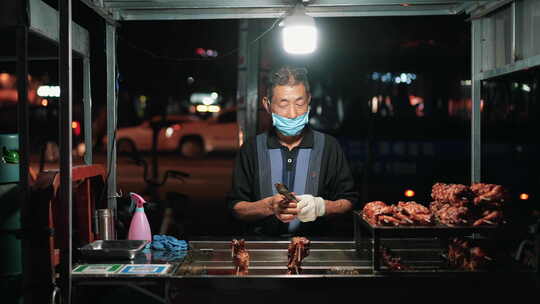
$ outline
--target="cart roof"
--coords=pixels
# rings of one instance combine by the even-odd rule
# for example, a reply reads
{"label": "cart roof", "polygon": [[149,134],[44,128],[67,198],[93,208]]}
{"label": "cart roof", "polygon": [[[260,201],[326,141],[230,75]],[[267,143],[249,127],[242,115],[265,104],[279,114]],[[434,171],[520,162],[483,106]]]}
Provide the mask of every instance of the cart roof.
{"label": "cart roof", "polygon": [[[178,20],[201,19],[232,19],[255,18],[273,18],[280,17],[287,13],[297,1],[289,0],[229,0],[225,1],[221,0],[99,0],[97,6],[112,15],[115,20]],[[463,1],[441,0],[409,0],[405,1],[395,0],[311,0],[303,2],[307,3],[306,12],[315,17],[348,17],[371,16],[408,16],[431,15],[450,15],[464,13],[470,13],[476,10],[480,10],[508,1],[473,1],[467,0]]]}

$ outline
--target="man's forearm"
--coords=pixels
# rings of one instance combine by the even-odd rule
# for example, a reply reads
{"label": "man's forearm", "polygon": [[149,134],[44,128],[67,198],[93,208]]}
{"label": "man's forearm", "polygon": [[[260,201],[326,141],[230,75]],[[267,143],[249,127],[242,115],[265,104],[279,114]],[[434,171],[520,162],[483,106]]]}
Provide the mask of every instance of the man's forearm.
{"label": "man's forearm", "polygon": [[254,221],[274,214],[271,204],[271,200],[267,198],[254,202],[243,201],[236,203],[233,209],[233,213],[238,219],[248,221]]}
{"label": "man's forearm", "polygon": [[341,214],[345,213],[351,210],[353,206],[351,202],[348,200],[344,199],[340,199],[335,201],[325,200],[325,216],[327,216]]}

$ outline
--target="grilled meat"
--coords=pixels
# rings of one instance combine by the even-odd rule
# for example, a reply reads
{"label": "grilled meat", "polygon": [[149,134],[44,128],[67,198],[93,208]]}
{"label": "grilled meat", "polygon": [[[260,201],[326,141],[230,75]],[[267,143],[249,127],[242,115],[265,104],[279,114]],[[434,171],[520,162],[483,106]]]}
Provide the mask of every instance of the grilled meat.
{"label": "grilled meat", "polygon": [[375,201],[366,204],[363,210],[363,218],[372,225],[391,225],[395,226],[404,225],[430,225],[433,223],[431,210],[415,202],[399,202],[398,205],[387,205],[381,201]]}
{"label": "grilled meat", "polygon": [[428,208],[413,201],[407,202],[400,201],[397,205],[388,205],[381,201],[368,202],[364,207],[362,217],[373,226],[427,225],[434,225],[436,220],[441,224],[449,226],[459,226],[468,225],[472,226],[495,225],[504,221],[501,205],[505,198],[507,193],[502,186],[493,184],[475,183],[470,187],[460,184],[435,183],[432,187],[432,196],[434,200]]}
{"label": "grilled meat", "polygon": [[233,239],[231,243],[232,247],[231,252],[233,263],[235,266],[235,275],[247,275],[249,266],[249,254],[245,247],[245,242],[243,239],[239,240]]}
{"label": "grilled meat", "polygon": [[462,239],[454,238],[450,243],[448,249],[448,259],[449,265],[453,268],[470,271],[474,271],[484,269],[490,266],[493,261],[493,259],[487,255],[486,251],[482,247],[475,245],[471,244],[471,242]]}
{"label": "grilled meat", "polygon": [[404,216],[402,217],[407,219],[406,221],[411,224],[418,225],[429,225],[433,224],[432,217],[432,213],[429,209],[424,206],[413,201],[405,202],[399,201],[396,210],[400,214]]}
{"label": "grilled meat", "polygon": [[395,210],[395,206],[390,206],[381,201],[375,201],[366,204],[363,209],[363,218],[367,221],[372,225],[395,225],[395,226],[399,225],[402,221],[394,216]]}
{"label": "grilled meat", "polygon": [[394,256],[391,251],[387,248],[383,247],[381,251],[382,251],[382,260],[383,262],[390,270],[395,271],[408,270],[409,268],[401,263],[401,258]]}
{"label": "grilled meat", "polygon": [[303,259],[309,255],[310,242],[311,241],[304,237],[293,237],[290,242],[288,248],[288,263],[287,267],[288,269],[287,274],[301,274],[301,266]]}
{"label": "grilled meat", "polygon": [[431,195],[434,200],[451,204],[452,205],[460,207],[465,207],[470,204],[475,194],[467,186],[460,184],[453,184],[437,183],[432,186],[432,191]]}
{"label": "grilled meat", "polygon": [[437,220],[442,224],[449,226],[457,226],[466,225],[470,223],[470,216],[469,208],[465,207],[461,207],[455,206],[448,204],[442,204],[434,202],[431,207],[432,210],[435,210],[434,214]]}
{"label": "grilled meat", "polygon": [[292,194],[284,184],[280,183],[276,183],[275,185],[276,191],[282,195],[286,198],[288,202],[298,202],[298,201]]}
{"label": "grilled meat", "polygon": [[472,226],[491,225],[499,224],[503,219],[503,215],[502,211],[498,210],[487,210],[482,213],[482,217],[474,222]]}
{"label": "grilled meat", "polygon": [[503,203],[507,195],[506,191],[501,185],[481,183],[473,183],[470,188],[475,195],[474,201],[473,201],[475,205],[490,204],[494,204],[492,203],[498,204]]}

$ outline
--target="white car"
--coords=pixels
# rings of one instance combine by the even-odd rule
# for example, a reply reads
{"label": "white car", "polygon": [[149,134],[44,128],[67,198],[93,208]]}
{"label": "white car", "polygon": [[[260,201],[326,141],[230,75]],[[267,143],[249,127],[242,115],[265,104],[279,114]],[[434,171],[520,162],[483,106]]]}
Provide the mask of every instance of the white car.
{"label": "white car", "polygon": [[195,121],[183,124],[181,128],[177,133],[178,139],[178,147],[182,155],[190,157],[200,156],[202,154],[214,151],[236,151],[239,147],[239,129],[237,121],[237,115],[236,110],[229,110],[218,113],[218,116],[207,119],[208,120]]}
{"label": "white car", "polygon": [[[187,157],[196,157],[212,151],[233,151],[239,148],[239,136],[235,110],[231,110],[221,112],[216,116],[205,120],[189,119],[189,120],[170,117],[163,123],[158,133],[157,148],[158,151],[170,151],[177,150],[183,155]],[[152,148],[152,140],[153,130],[150,122],[146,121],[140,125],[132,127],[120,128],[117,132],[117,149],[118,153],[124,153],[134,151],[134,149],[142,151],[150,151]],[[107,143],[106,137],[103,143]]]}

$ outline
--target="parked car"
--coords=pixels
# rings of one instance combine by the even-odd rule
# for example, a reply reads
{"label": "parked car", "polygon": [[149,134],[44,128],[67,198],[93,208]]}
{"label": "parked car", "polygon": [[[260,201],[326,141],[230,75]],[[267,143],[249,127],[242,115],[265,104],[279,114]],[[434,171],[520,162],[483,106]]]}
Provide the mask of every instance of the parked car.
{"label": "parked car", "polygon": [[216,117],[212,117],[206,120],[197,121],[184,124],[178,134],[179,149],[181,154],[188,157],[195,157],[213,151],[236,151],[239,147],[239,129],[237,121],[237,114],[236,109],[221,111]]}
{"label": "parked car", "polygon": [[[235,110],[227,110],[219,113],[216,117],[212,117],[205,120],[201,120],[184,117],[176,117],[169,116],[166,121],[153,121],[161,123],[158,134],[157,147],[157,151],[172,151],[176,150],[186,157],[197,157],[213,151],[235,151],[238,147],[238,128]],[[146,121],[137,126],[121,128],[117,130],[117,149],[118,153],[123,153],[132,151],[136,149],[140,151],[150,151],[152,148],[152,122]],[[108,138],[104,138],[105,146]]]}

